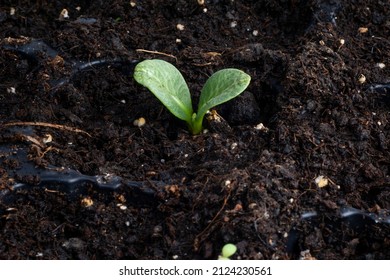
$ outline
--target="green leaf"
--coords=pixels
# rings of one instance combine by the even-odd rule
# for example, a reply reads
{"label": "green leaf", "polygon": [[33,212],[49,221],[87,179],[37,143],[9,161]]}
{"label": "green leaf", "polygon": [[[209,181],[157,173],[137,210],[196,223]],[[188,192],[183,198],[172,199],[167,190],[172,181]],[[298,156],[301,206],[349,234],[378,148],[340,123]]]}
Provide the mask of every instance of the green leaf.
{"label": "green leaf", "polygon": [[177,68],[171,64],[163,60],[154,59],[152,60],[144,60],[136,65],[133,76],[136,81],[150,90],[164,105],[170,112],[178,118],[184,120],[188,123],[192,123],[192,117],[193,111],[190,93],[187,85],[183,77]]}
{"label": "green leaf", "polygon": [[237,249],[237,248],[234,244],[228,243],[229,244],[225,244],[222,249],[222,257],[227,258],[231,257],[232,255],[236,253]]}
{"label": "green leaf", "polygon": [[251,78],[249,75],[242,71],[237,69],[228,68],[219,71],[213,74],[206,82],[201,92],[198,108],[197,119],[196,121],[201,121],[208,110],[218,105],[228,101],[232,99],[242,93],[248,86],[250,82]]}

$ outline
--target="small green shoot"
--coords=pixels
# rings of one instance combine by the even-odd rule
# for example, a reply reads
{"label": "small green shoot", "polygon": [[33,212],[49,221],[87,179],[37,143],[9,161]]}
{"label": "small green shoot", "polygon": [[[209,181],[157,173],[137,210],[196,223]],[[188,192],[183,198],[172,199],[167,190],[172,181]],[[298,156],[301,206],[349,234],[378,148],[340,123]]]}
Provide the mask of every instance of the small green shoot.
{"label": "small green shoot", "polygon": [[221,255],[218,256],[218,260],[230,260],[230,257],[236,253],[237,249],[237,248],[234,244],[228,243],[229,244],[225,244],[222,249]]}
{"label": "small green shoot", "polygon": [[134,71],[134,78],[137,82],[150,90],[174,116],[186,122],[191,133],[195,135],[202,131],[203,119],[206,113],[212,108],[230,100],[242,93],[249,85],[251,78],[249,75],[240,70],[232,68],[224,69],[216,72],[205,83],[201,91],[197,114],[193,110],[191,97],[189,89],[182,75],[176,67],[166,61],[157,59],[145,60],[137,64]]}

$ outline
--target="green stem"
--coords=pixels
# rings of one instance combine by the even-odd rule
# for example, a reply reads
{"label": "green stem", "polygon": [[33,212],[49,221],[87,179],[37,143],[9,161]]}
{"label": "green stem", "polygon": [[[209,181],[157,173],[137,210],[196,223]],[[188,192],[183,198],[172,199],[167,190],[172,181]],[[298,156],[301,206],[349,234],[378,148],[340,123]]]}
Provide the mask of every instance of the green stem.
{"label": "green stem", "polygon": [[203,126],[203,120],[204,114],[203,116],[199,115],[196,115],[194,112],[192,119],[192,121],[190,125],[190,130],[194,136],[195,135],[200,134],[202,130]]}

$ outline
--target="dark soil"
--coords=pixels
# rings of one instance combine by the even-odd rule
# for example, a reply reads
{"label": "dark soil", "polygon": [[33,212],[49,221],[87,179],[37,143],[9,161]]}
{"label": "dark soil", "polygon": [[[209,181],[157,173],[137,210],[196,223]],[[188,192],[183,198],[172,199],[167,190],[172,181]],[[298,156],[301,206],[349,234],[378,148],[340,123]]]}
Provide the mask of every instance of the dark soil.
{"label": "dark soil", "polygon": [[[118,1],[4,1],[0,5],[0,174],[0,259],[216,259],[224,243],[234,243],[239,248],[233,259],[390,259],[390,2],[376,0],[334,1],[328,0],[292,1],[206,0],[203,6],[195,0],[172,0]],[[136,62],[149,58],[166,59],[183,72],[196,101],[204,81],[215,71],[230,67],[239,68],[252,76],[251,84],[243,94],[220,107],[203,123],[207,131],[197,136],[190,135],[184,123],[174,118],[153,95],[133,80],[132,73]],[[132,123],[141,116],[147,123],[139,128]],[[60,18],[60,12],[66,8],[70,17]]]}

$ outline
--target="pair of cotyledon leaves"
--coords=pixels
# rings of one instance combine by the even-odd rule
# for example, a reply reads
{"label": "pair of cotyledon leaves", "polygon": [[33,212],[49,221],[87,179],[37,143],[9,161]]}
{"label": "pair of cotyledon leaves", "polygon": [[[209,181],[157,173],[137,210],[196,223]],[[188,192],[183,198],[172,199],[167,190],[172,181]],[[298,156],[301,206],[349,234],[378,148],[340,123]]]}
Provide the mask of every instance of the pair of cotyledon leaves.
{"label": "pair of cotyledon leaves", "polygon": [[221,70],[216,72],[207,80],[202,89],[199,101],[197,113],[194,113],[189,89],[182,75],[176,67],[166,61],[157,59],[145,60],[137,64],[134,73],[134,79],[139,83],[149,89],[164,105],[170,112],[178,118],[187,122],[190,130],[193,134],[197,134],[201,132],[203,119],[207,111],[216,106],[228,101],[242,93],[250,83],[251,77],[247,74],[240,70],[231,68]]}

